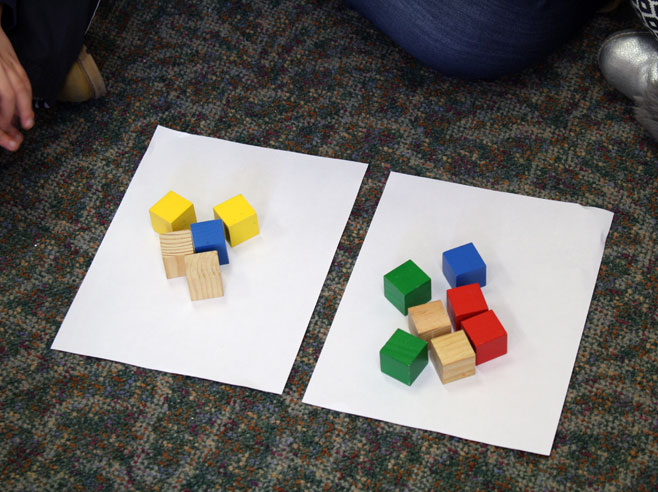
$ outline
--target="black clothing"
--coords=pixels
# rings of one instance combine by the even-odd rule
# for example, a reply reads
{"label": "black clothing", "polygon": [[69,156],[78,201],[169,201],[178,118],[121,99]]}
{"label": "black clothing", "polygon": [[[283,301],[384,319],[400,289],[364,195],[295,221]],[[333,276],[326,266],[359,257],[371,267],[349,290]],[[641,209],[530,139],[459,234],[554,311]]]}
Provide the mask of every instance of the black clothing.
{"label": "black clothing", "polygon": [[26,72],[32,86],[33,96],[50,104],[55,100],[69,70],[80,52],[83,42],[83,37],[92,19],[100,0],[0,0],[3,5],[2,22],[3,29],[11,41],[18,58]]}

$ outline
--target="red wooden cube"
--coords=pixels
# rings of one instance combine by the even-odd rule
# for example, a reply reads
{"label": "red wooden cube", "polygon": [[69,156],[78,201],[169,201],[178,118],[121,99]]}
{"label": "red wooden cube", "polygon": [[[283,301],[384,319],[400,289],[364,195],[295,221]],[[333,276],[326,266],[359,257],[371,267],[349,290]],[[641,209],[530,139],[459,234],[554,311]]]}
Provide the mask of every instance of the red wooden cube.
{"label": "red wooden cube", "polygon": [[475,283],[447,290],[447,309],[451,320],[456,330],[461,329],[463,320],[475,316],[488,310],[487,304],[479,284]]}
{"label": "red wooden cube", "polygon": [[483,363],[507,353],[507,332],[492,309],[483,313],[467,319],[462,322],[463,331],[466,333],[476,354],[476,365]]}

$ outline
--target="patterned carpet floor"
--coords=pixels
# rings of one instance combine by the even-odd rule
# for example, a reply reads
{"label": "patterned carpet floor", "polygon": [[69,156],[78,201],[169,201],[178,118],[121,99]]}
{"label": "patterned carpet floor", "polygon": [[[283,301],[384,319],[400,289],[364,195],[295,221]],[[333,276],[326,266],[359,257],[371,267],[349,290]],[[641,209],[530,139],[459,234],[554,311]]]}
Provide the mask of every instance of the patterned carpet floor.
{"label": "patterned carpet floor", "polygon": [[[658,273],[658,146],[635,121],[631,103],[607,84],[597,69],[597,52],[603,40],[614,31],[639,24],[628,7],[592,19],[575,38],[539,65],[501,80],[465,82],[446,78],[420,65],[339,0],[182,1],[103,2],[87,37],[87,46],[99,64],[110,93],[100,101],[38,110],[36,125],[17,154],[0,153],[0,487],[4,490],[451,490],[655,490],[658,479]],[[601,207],[615,214],[551,456],[544,457],[312,407],[300,403],[390,170],[508,192]],[[51,344],[157,125],[243,143],[370,163],[369,168],[282,396],[53,351]]]}

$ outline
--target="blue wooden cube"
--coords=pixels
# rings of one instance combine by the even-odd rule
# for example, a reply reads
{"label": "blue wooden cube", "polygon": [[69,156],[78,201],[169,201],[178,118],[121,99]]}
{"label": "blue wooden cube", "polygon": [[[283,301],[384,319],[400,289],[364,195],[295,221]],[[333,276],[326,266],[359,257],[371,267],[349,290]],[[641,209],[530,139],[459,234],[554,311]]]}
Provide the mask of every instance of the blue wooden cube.
{"label": "blue wooden cube", "polygon": [[477,283],[483,288],[486,284],[486,265],[472,242],[453,249],[443,252],[442,270],[445,276],[452,288]]}
{"label": "blue wooden cube", "polygon": [[229,260],[224,232],[223,223],[220,219],[207,221],[194,223],[190,227],[192,234],[193,244],[195,253],[213,251],[217,251],[220,265],[228,264]]}

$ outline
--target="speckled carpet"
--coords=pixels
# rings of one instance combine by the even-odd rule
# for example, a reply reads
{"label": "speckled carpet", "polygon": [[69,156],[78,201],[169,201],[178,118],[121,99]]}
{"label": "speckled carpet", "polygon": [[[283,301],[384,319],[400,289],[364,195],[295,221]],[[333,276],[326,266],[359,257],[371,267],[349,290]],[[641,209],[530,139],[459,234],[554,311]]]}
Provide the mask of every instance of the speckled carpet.
{"label": "speckled carpet", "polygon": [[[658,146],[634,120],[631,103],[609,86],[599,74],[596,59],[599,45],[611,32],[639,24],[628,7],[593,19],[573,40],[538,66],[496,82],[465,82],[446,78],[419,65],[340,0],[183,2],[102,2],[86,43],[102,70],[110,93],[103,100],[37,111],[37,123],[16,155],[0,152],[0,488],[4,490],[349,490],[655,490],[658,479],[658,313],[658,198]],[[615,215],[551,457],[518,452],[303,405],[301,400],[390,170],[492,189],[601,207]],[[365,162],[370,165],[283,395],[281,396],[54,351],[49,348],[157,124],[193,133],[262,146]]]}

